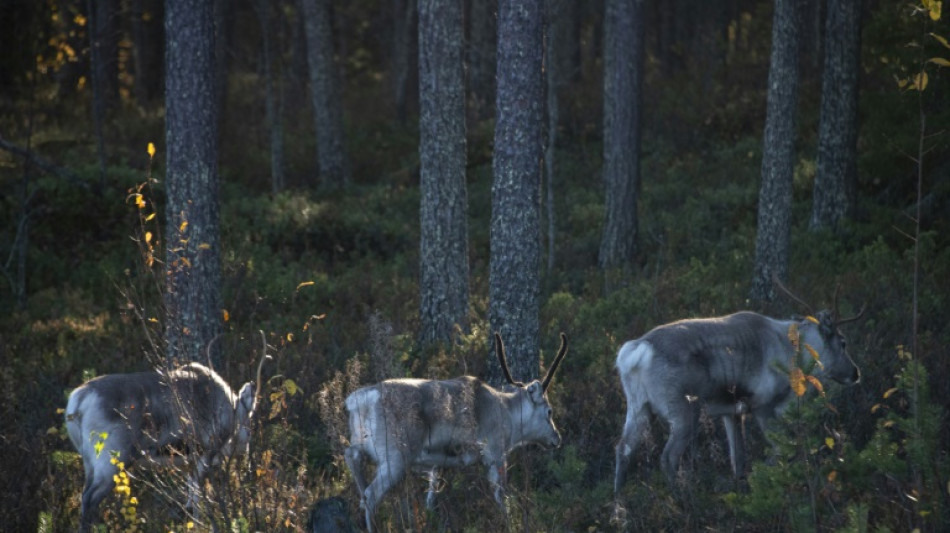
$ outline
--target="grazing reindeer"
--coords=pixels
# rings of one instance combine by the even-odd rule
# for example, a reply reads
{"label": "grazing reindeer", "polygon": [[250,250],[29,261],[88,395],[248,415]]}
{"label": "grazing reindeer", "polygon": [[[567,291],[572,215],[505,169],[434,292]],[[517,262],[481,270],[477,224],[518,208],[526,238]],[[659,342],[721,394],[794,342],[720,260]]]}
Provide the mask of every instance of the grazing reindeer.
{"label": "grazing reindeer", "polygon": [[[345,460],[354,477],[365,513],[367,528],[372,531],[372,516],[386,492],[402,479],[410,468],[429,472],[428,507],[432,507],[438,468],[466,466],[480,460],[488,469],[487,477],[494,490],[494,498],[504,509],[504,484],[507,466],[506,457],[511,450],[531,442],[554,447],[560,446],[561,438],[554,424],[546,390],[567,350],[567,338],[562,332],[560,349],[544,379],[526,384],[512,380],[501,336],[495,333],[495,351],[509,385],[500,391],[469,375],[447,380],[393,379],[357,390],[346,398],[346,407],[349,413],[350,445],[345,452]],[[367,457],[377,465],[375,478],[368,486],[362,471]]]}
{"label": "grazing reindeer", "polygon": [[[815,374],[846,384],[859,382],[860,372],[846,351],[846,341],[837,326],[858,319],[863,313],[863,308],[859,316],[839,321],[836,311],[824,310],[803,319],[779,320],[751,312],[740,312],[722,317],[683,320],[659,326],[638,339],[626,342],[619,350],[616,363],[626,398],[627,410],[622,436],[616,448],[615,495],[621,490],[629,460],[648,424],[648,407],[669,425],[670,435],[662,453],[661,467],[671,482],[677,470],[680,458],[694,435],[698,420],[700,404],[704,404],[709,415],[720,417],[725,427],[733,473],[740,478],[744,471],[744,445],[738,424],[744,414],[751,413],[764,433],[768,421],[780,415],[792,393],[787,373],[783,370],[797,354],[789,339],[789,327],[797,325],[800,343],[809,345],[820,354],[822,364]],[[800,303],[805,303],[795,297],[776,281],[779,288]]]}
{"label": "grazing reindeer", "polygon": [[197,458],[196,466],[188,479],[189,493],[188,508],[193,508],[197,500],[197,494],[210,468],[221,463],[223,458],[247,454],[250,435],[250,425],[260,391],[261,370],[266,356],[266,339],[264,353],[257,370],[257,389],[252,382],[246,383],[236,395],[223,379],[211,369],[198,363],[190,363],[174,370],[105,375],[89,380],[70,394],[65,417],[70,439],[82,458],[85,476],[81,507],[81,531],[87,531],[96,518],[98,506],[114,486],[113,477],[119,470],[112,462],[112,456],[130,466],[139,459],[178,466],[183,462],[176,454],[180,452]]}

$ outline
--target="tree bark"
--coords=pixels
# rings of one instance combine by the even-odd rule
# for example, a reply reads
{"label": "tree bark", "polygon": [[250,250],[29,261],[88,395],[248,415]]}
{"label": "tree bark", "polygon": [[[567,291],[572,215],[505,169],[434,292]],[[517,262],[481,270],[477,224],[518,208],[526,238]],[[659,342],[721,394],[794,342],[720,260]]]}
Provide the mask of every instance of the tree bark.
{"label": "tree bark", "polygon": [[419,0],[420,131],[420,176],[421,194],[420,217],[421,228],[420,249],[420,324],[419,339],[422,344],[451,341],[456,326],[467,332],[469,276],[468,257],[466,174],[466,135],[462,54],[463,50],[463,0]]}
{"label": "tree bark", "polygon": [[282,95],[280,77],[276,70],[273,38],[275,34],[274,28],[275,20],[279,13],[275,14],[271,8],[272,0],[256,0],[254,5],[261,25],[261,34],[262,76],[264,80],[264,95],[266,116],[269,133],[271,158],[270,159],[272,192],[277,193],[283,190],[285,186],[282,126],[282,116],[280,112],[280,103]]}
{"label": "tree bark", "polygon": [[601,269],[630,268],[635,255],[638,229],[637,204],[640,176],[641,112],[643,65],[644,28],[642,0],[607,0],[605,21],[604,142],[605,222],[600,249],[599,260]]}
{"label": "tree bark", "polygon": [[[502,334],[508,348],[511,369],[516,379],[528,380],[538,375],[539,294],[540,278],[540,183],[543,154],[543,59],[542,0],[499,0],[496,120],[494,146],[489,294],[491,330]],[[490,358],[489,380],[495,384],[503,381],[498,362]]]}
{"label": "tree bark", "polygon": [[337,68],[334,51],[330,7],[330,0],[299,0],[304,19],[307,49],[311,96],[317,141],[317,164],[322,187],[332,189],[346,186],[350,179],[349,159],[345,149],[343,118]]}
{"label": "tree bark", "polygon": [[219,363],[218,351],[212,341],[222,331],[221,286],[217,159],[217,111],[215,98],[214,15],[213,3],[202,0],[168,0],[165,11],[166,47],[166,196],[166,314],[165,333],[169,361],[205,360],[206,351],[210,351],[212,361]]}
{"label": "tree bark", "polygon": [[828,5],[818,149],[817,164],[810,229],[817,230],[824,228],[837,229],[839,223],[852,215],[855,203],[857,143],[858,131],[858,86],[862,1],[858,0],[829,0]]}
{"label": "tree bark", "polygon": [[753,300],[770,301],[776,296],[772,280],[773,276],[783,280],[787,278],[790,241],[792,186],[795,157],[796,119],[799,78],[798,68],[800,12],[797,0],[776,0],[773,20],[770,70],[768,80],[766,123],[763,136],[762,179],[759,196],[755,262],[750,296]]}

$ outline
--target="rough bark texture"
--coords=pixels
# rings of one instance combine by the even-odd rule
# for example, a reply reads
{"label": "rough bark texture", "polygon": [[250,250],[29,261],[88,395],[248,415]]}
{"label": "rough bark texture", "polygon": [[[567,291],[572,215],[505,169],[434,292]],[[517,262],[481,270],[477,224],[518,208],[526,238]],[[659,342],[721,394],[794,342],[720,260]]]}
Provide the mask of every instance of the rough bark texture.
{"label": "rough bark texture", "polygon": [[636,251],[637,225],[637,199],[640,175],[641,113],[644,29],[642,0],[607,0],[605,22],[604,115],[604,151],[605,221],[599,256],[600,266],[605,269],[624,268],[632,263]]}
{"label": "rough bark texture", "polygon": [[862,0],[829,0],[828,4],[817,165],[810,230],[826,228],[836,229],[839,222],[851,216],[855,205],[857,141],[858,131],[858,86]]}
{"label": "rough bark texture", "polygon": [[[217,118],[215,96],[214,27],[213,4],[202,0],[171,0],[166,3],[165,17],[166,41],[166,196],[166,332],[167,354],[170,359],[205,361],[207,347],[222,330],[220,289],[221,285],[217,160]],[[212,360],[217,359],[216,350],[212,350]]]}
{"label": "rough bark texture", "polygon": [[467,202],[465,177],[466,163],[465,115],[462,52],[463,41],[462,0],[419,0],[420,130],[421,231],[420,246],[420,325],[419,338],[422,343],[449,342],[456,324],[467,330],[468,296],[468,275]]}
{"label": "rough bark texture", "polygon": [[766,123],[763,138],[762,174],[758,210],[755,262],[751,290],[752,300],[771,301],[775,295],[772,277],[787,278],[790,241],[792,186],[795,157],[796,115],[798,93],[799,19],[798,0],[776,0],[773,21],[770,69],[768,79]]}
{"label": "rough bark texture", "polygon": [[[508,348],[510,366],[515,379],[526,380],[538,375],[539,293],[540,279],[540,183],[543,154],[543,88],[542,57],[543,53],[542,0],[500,0],[498,21],[497,110],[494,146],[489,294],[491,330],[502,334]],[[503,382],[497,361],[490,357],[489,380],[496,384]]]}
{"label": "rough bark texture", "polygon": [[350,181],[350,172],[348,156],[345,149],[342,107],[337,69],[334,52],[330,8],[330,0],[300,0],[300,7],[304,17],[311,96],[316,131],[318,164],[321,186],[332,188],[344,187]]}

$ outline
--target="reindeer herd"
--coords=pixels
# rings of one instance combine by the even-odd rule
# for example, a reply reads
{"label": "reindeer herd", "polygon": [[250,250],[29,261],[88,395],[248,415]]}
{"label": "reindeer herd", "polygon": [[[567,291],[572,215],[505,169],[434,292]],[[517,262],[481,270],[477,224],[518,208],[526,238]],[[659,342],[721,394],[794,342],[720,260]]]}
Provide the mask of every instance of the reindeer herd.
{"label": "reindeer herd", "polygon": [[[695,434],[701,409],[722,421],[727,436],[733,475],[740,478],[744,471],[744,446],[740,424],[743,416],[752,416],[763,431],[779,416],[793,395],[787,372],[790,358],[799,357],[805,344],[821,355],[814,375],[846,384],[858,383],[861,373],[846,350],[846,340],[837,326],[860,318],[839,319],[835,300],[834,311],[823,310],[801,318],[783,321],[747,311],[720,317],[683,320],[662,325],[621,346],[615,362],[628,408],[616,450],[614,498],[619,499],[631,456],[648,425],[651,413],[665,421],[670,433],[661,456],[661,469],[671,481],[676,475],[681,457]],[[498,389],[470,375],[447,380],[391,379],[353,391],[346,399],[350,437],[344,456],[358,492],[367,530],[372,531],[374,513],[387,492],[412,471],[428,474],[427,506],[432,509],[440,470],[482,463],[500,509],[506,513],[505,486],[508,453],[529,443],[556,448],[562,443],[546,392],[567,350],[567,337],[562,332],[559,351],[543,379],[524,383],[512,379],[501,335],[494,333],[494,350],[508,384]],[[97,507],[114,486],[115,462],[189,466],[187,511],[193,512],[210,469],[233,457],[246,455],[267,349],[266,340],[255,383],[246,383],[236,395],[214,370],[194,362],[173,370],[106,375],[88,381],[71,392],[65,414],[69,438],[82,457],[85,475],[79,530],[87,531],[97,519]],[[364,476],[367,460],[375,465],[375,474],[369,484]],[[803,303],[778,283],[778,287],[798,302]]]}

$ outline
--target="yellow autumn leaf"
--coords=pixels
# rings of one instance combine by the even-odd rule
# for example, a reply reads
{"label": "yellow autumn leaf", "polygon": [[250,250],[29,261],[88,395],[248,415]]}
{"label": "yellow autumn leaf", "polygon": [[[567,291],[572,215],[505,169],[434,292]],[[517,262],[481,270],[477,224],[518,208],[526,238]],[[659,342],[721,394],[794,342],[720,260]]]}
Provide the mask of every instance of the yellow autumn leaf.
{"label": "yellow autumn leaf", "polygon": [[889,389],[883,394],[883,398],[886,399],[890,397],[893,394],[899,390],[895,387],[893,387]]}
{"label": "yellow autumn leaf", "polygon": [[289,342],[293,342],[293,338],[294,338],[292,333],[287,333],[286,336],[286,340]]}
{"label": "yellow autumn leaf", "polygon": [[929,15],[932,21],[939,21],[941,17],[942,5],[942,1],[931,1],[929,8]]}
{"label": "yellow autumn leaf", "polygon": [[818,366],[823,370],[824,368],[823,364],[821,363],[819,355],[817,351],[813,347],[806,343],[805,347],[808,351]]}
{"label": "yellow autumn leaf", "polygon": [[150,243],[152,239],[153,236],[151,232],[146,232],[145,235],[145,241],[146,243]]}
{"label": "yellow autumn leaf", "polygon": [[146,216],[144,220],[147,222],[150,221],[156,217],[156,213],[153,212],[147,216]]}
{"label": "yellow autumn leaf", "polygon": [[834,439],[831,437],[826,437],[825,440],[825,445],[830,449],[834,449],[835,443]]}
{"label": "yellow autumn leaf", "polygon": [[282,387],[289,395],[293,396],[300,392],[300,389],[296,383],[296,382],[290,379],[287,379],[283,381]]}
{"label": "yellow autumn leaf", "polygon": [[824,392],[823,387],[820,381],[817,377],[810,375],[806,375],[805,378],[819,393],[822,396],[824,396]]}
{"label": "yellow autumn leaf", "polygon": [[950,42],[945,38],[939,35],[934,33],[932,33],[928,34],[939,42],[946,48],[950,49]]}
{"label": "yellow autumn leaf", "polygon": [[136,206],[138,209],[142,209],[146,207],[146,203],[145,203],[143,195],[138,193],[136,193],[132,195]]}
{"label": "yellow autumn leaf", "polygon": [[928,75],[924,70],[913,77],[913,82],[909,88],[909,89],[913,90],[917,90],[923,92],[926,88],[928,84],[929,79]]}
{"label": "yellow autumn leaf", "polygon": [[881,405],[882,404],[875,404],[870,410],[870,411],[872,414],[876,412],[880,409]]}
{"label": "yellow autumn leaf", "polygon": [[147,146],[147,152],[150,158],[154,157],[154,155],[156,151],[154,143],[150,142],[149,142]]}
{"label": "yellow autumn leaf", "polygon": [[805,380],[804,374],[800,368],[795,367],[791,369],[789,376],[789,382],[791,388],[796,395],[800,397],[804,395],[806,391]]}
{"label": "yellow autumn leaf", "polygon": [[191,264],[189,259],[185,257],[180,258],[180,259],[182,263],[183,264],[187,267],[191,267]]}
{"label": "yellow autumn leaf", "polygon": [[230,319],[230,315],[228,310],[226,309],[222,309],[222,313],[223,321],[227,323]]}
{"label": "yellow autumn leaf", "polygon": [[188,222],[183,220],[179,228],[180,233],[184,233],[187,228],[188,224]]}
{"label": "yellow autumn leaf", "polygon": [[928,62],[936,64],[940,66],[946,67],[950,67],[950,60],[940,57],[933,57],[928,60]]}
{"label": "yellow autumn leaf", "polygon": [[298,285],[295,290],[298,290],[306,286],[311,286],[315,284],[315,282],[313,281],[306,281],[298,284]]}
{"label": "yellow autumn leaf", "polygon": [[883,423],[883,427],[887,428],[892,427],[895,423],[895,421],[893,420],[888,420]]}
{"label": "yellow autumn leaf", "polygon": [[208,243],[202,243],[197,247],[201,250],[207,250],[211,248],[211,245]]}
{"label": "yellow autumn leaf", "polygon": [[806,316],[805,319],[817,325],[821,324],[820,323],[818,319],[813,316],[809,315],[810,316]]}
{"label": "yellow autumn leaf", "polygon": [[837,470],[833,470],[828,474],[827,478],[828,482],[832,483],[836,480],[837,474]]}

